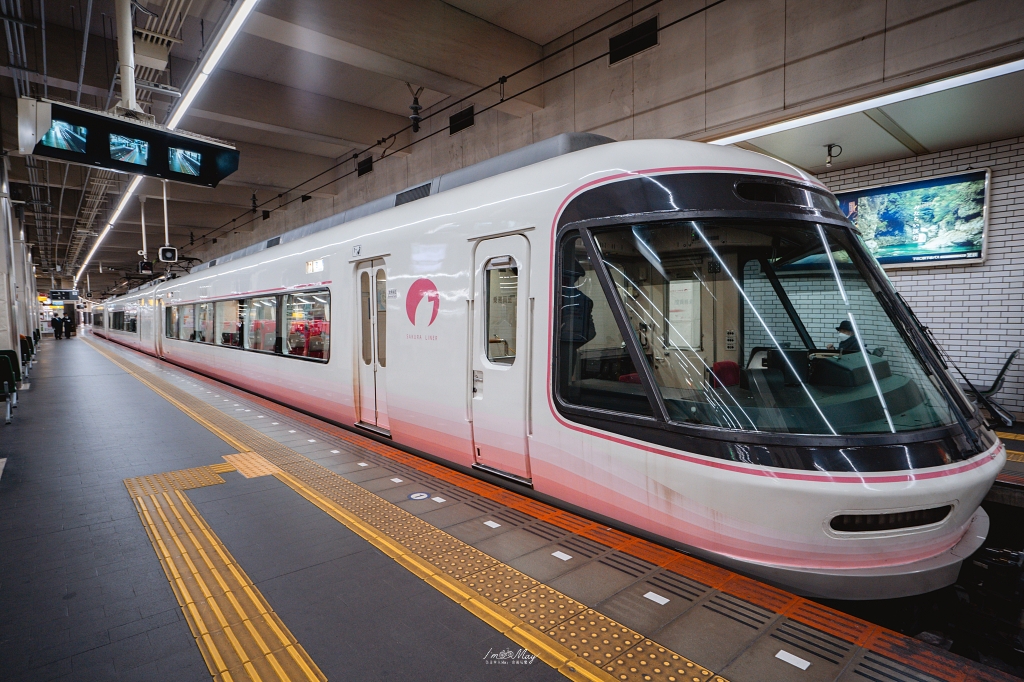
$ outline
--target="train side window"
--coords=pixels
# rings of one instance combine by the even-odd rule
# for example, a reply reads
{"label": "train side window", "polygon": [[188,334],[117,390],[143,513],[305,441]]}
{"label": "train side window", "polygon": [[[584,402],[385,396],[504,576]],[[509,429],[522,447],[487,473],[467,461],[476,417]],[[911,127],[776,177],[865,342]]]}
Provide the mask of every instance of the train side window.
{"label": "train side window", "polygon": [[244,323],[244,347],[253,350],[272,352],[276,350],[277,330],[277,297],[263,297],[259,298],[248,299],[242,302],[242,307]]}
{"label": "train side window", "polygon": [[557,394],[564,404],[648,416],[652,415],[651,406],[585,248],[578,234],[572,232],[562,243],[560,251],[560,289],[558,307],[558,319],[555,329]]}
{"label": "train side window", "polygon": [[326,291],[315,291],[285,296],[285,306],[286,324],[285,345],[288,355],[307,357],[327,361],[329,357],[330,331],[330,294]]}
{"label": "train side window", "polygon": [[373,304],[370,288],[370,280],[368,272],[364,272],[361,276],[360,281],[360,295],[361,309],[360,307],[362,359],[365,365],[371,364],[373,360],[372,347],[372,310],[370,306]]}
{"label": "train side window", "polygon": [[196,327],[195,340],[201,342],[208,343],[212,343],[215,331],[214,320],[214,303],[199,303],[196,307]]}
{"label": "train side window", "polygon": [[377,270],[375,298],[377,309],[377,350],[378,362],[381,367],[386,367],[386,322],[387,308],[386,275],[383,269]]}
{"label": "train side window", "polygon": [[485,285],[486,283],[487,359],[494,363],[512,365],[516,357],[518,270],[514,261],[510,256],[490,260],[486,267]]}
{"label": "train side window", "polygon": [[182,340],[195,341],[195,306],[191,304],[178,307],[180,318],[178,339]]}
{"label": "train side window", "polygon": [[111,329],[116,330],[124,330],[124,311],[114,311],[111,316]]}
{"label": "train side window", "polygon": [[168,338],[178,338],[179,334],[178,326],[179,320],[179,310],[177,306],[169,306],[165,308],[165,336]]}
{"label": "train side window", "polygon": [[215,305],[216,333],[213,342],[219,345],[241,347],[241,334],[242,320],[238,300],[217,301]]}

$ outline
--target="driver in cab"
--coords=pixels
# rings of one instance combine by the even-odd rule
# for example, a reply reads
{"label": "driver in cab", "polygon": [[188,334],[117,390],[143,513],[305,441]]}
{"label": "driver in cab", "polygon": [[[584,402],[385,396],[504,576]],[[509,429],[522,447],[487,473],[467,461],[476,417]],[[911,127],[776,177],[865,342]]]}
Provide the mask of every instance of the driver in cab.
{"label": "driver in cab", "polygon": [[836,328],[839,338],[839,343],[837,348],[834,344],[828,344],[827,349],[832,350],[838,350],[842,353],[853,353],[862,352],[858,341],[854,334],[852,323],[848,320],[842,320]]}

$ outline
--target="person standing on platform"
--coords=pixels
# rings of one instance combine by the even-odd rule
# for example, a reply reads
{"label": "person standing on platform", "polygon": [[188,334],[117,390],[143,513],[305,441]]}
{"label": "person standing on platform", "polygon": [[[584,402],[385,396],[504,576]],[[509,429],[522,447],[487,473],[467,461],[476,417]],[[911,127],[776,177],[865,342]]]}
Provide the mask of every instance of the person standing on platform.
{"label": "person standing on platform", "polygon": [[70,316],[64,316],[63,323],[64,337],[69,339],[73,335],[75,328],[75,324],[73,318]]}
{"label": "person standing on platform", "polygon": [[62,338],[63,328],[63,322],[59,316],[55,316],[51,318],[50,323],[54,333],[54,338],[58,340]]}

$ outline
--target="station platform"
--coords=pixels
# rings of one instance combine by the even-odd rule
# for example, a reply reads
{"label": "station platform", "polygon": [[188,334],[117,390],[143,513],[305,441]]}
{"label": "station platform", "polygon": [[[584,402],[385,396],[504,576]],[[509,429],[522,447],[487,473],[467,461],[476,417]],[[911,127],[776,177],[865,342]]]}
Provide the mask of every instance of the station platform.
{"label": "station platform", "polygon": [[13,424],[0,431],[0,457],[8,458],[0,483],[0,678],[14,680],[549,680],[722,682],[825,681],[919,682],[1016,679],[908,637],[439,464],[89,335],[45,343]]}

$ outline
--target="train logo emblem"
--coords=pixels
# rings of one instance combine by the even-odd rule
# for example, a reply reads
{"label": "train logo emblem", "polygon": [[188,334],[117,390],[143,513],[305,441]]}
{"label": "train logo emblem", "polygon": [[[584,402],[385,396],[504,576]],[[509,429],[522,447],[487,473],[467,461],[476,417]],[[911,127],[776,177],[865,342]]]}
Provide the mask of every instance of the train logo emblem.
{"label": "train logo emblem", "polygon": [[432,325],[436,318],[438,313],[440,302],[440,295],[434,283],[430,279],[422,278],[417,280],[411,285],[406,298],[406,308],[408,317],[411,323],[415,326],[416,322],[416,312],[419,305],[423,300],[429,300],[432,304],[432,312],[427,326]]}

